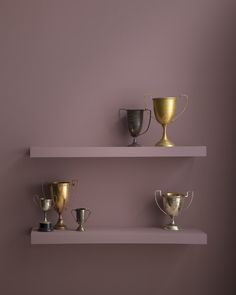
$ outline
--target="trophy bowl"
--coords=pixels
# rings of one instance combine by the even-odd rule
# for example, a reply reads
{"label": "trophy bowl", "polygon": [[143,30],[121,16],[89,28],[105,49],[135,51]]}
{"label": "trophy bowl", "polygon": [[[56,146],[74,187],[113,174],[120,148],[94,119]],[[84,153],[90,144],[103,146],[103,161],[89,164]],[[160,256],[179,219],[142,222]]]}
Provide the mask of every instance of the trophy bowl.
{"label": "trophy bowl", "polygon": [[51,197],[54,201],[54,208],[58,214],[58,220],[54,227],[54,229],[61,230],[65,230],[68,228],[65,224],[63,219],[62,214],[65,209],[67,209],[67,205],[69,201],[72,187],[77,185],[77,181],[62,181],[58,182],[55,182],[49,183],[49,189]]}
{"label": "trophy bowl", "polygon": [[[137,137],[147,132],[150,126],[151,120],[151,110],[147,109],[120,109],[119,112],[120,115],[122,110],[127,112],[127,120],[128,128],[129,132],[133,139],[132,143],[127,146],[133,147],[137,147],[141,146],[137,141]],[[149,112],[149,116],[148,125],[146,129],[142,132],[141,132],[143,124],[143,120],[144,112]]]}
{"label": "trophy bowl", "polygon": [[186,95],[180,95],[180,97],[182,97],[186,99],[186,103],[184,108],[183,109],[180,113],[176,115],[176,105],[177,97],[165,97],[153,98],[153,105],[155,117],[157,121],[161,124],[163,128],[163,132],[162,137],[156,144],[155,146],[168,147],[173,147],[174,143],[169,140],[167,136],[167,125],[172,122],[176,120],[179,116],[183,114],[183,113],[186,109],[188,104],[188,96]]}
{"label": "trophy bowl", "polygon": [[[177,217],[181,212],[183,208],[186,209],[189,208],[192,202],[194,193],[192,192],[194,191],[189,191],[185,194],[178,193],[172,192],[162,193],[161,190],[156,190],[155,193],[155,201],[160,210],[171,218],[171,222],[163,227],[165,228],[163,229],[172,230],[180,230],[179,226],[175,223],[175,217]],[[184,208],[184,204],[187,197],[188,199],[190,196],[190,200],[188,205]],[[162,205],[161,207],[158,200],[161,196],[162,200]]]}

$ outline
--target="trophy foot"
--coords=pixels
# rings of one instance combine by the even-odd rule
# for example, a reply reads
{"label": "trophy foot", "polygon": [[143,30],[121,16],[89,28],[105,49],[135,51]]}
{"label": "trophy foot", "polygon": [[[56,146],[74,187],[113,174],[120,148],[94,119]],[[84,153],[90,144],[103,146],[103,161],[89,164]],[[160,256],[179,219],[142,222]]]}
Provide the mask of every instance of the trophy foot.
{"label": "trophy foot", "polygon": [[54,225],[54,229],[59,230],[67,230],[67,226],[64,224],[63,220],[58,220],[58,222]]}
{"label": "trophy foot", "polygon": [[141,145],[137,142],[137,138],[135,137],[133,137],[133,142],[127,146],[132,147],[140,147]]}
{"label": "trophy foot", "polygon": [[75,230],[77,231],[84,232],[85,231],[84,227],[80,226]]}
{"label": "trophy foot", "polygon": [[43,232],[49,232],[53,231],[53,227],[51,223],[50,222],[46,223],[43,223],[43,222],[39,224],[39,226],[38,231]]}
{"label": "trophy foot", "polygon": [[55,230],[67,230],[67,226],[64,224],[56,224],[54,227]]}
{"label": "trophy foot", "polygon": [[164,228],[166,230],[170,230],[177,231],[181,229],[175,224],[169,223],[171,224],[167,224]]}
{"label": "trophy foot", "polygon": [[164,147],[172,147],[176,145],[167,139],[161,139],[160,141],[155,144],[155,146]]}

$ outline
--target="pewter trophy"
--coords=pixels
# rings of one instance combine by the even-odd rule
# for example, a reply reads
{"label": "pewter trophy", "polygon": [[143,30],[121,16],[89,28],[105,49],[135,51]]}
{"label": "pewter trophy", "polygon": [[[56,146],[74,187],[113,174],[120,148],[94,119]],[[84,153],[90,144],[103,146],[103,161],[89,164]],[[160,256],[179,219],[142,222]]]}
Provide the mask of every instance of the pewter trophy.
{"label": "pewter trophy", "polygon": [[175,144],[168,139],[167,134],[167,125],[172,122],[176,120],[177,118],[183,114],[187,107],[188,103],[188,96],[186,95],[181,95],[178,97],[182,97],[186,99],[186,103],[184,108],[183,109],[179,114],[175,115],[176,111],[176,105],[177,97],[165,97],[153,98],[153,105],[155,117],[157,121],[161,124],[163,128],[163,132],[162,137],[156,144],[156,146],[167,147],[173,147]]}
{"label": "pewter trophy", "polygon": [[[164,226],[164,229],[170,230],[174,230],[176,231],[180,229],[178,225],[175,222],[175,217],[177,217],[180,213],[183,208],[185,209],[189,208],[192,202],[194,193],[192,192],[194,191],[188,191],[185,196],[184,194],[170,192],[164,193],[163,194],[161,190],[156,190],[155,193],[155,200],[157,205],[162,212],[167,215],[171,218],[171,222],[168,224]],[[185,198],[189,198],[190,200],[186,208],[184,208]],[[158,197],[160,198],[161,196],[162,200],[162,208],[160,205],[158,201]]]}
{"label": "pewter trophy", "polygon": [[58,220],[54,227],[54,229],[60,230],[64,230],[68,229],[64,222],[62,215],[64,209],[67,209],[67,205],[70,197],[72,187],[76,187],[78,183],[77,179],[72,181],[67,181],[53,182],[48,184],[49,186],[49,190],[51,197],[54,201],[54,208],[58,214]]}
{"label": "pewter trophy", "polygon": [[[78,208],[76,209],[72,209],[71,212],[72,215],[78,224],[79,225],[77,229],[75,230],[82,232],[86,231],[85,230],[84,225],[88,219],[91,214],[91,213],[90,209],[86,208]],[[74,216],[73,212],[75,212],[76,215]]]}
{"label": "pewter trophy", "polygon": [[[151,110],[147,109],[125,109],[123,108],[119,110],[119,114],[121,115],[121,111],[126,111],[127,113],[127,118],[128,128],[129,132],[133,138],[133,142],[127,146],[133,147],[135,147],[142,146],[138,143],[137,142],[137,137],[147,132],[150,126],[151,118]],[[142,129],[144,112],[149,112],[149,116],[148,125],[145,131],[141,132]]]}
{"label": "pewter trophy", "polygon": [[44,220],[43,221],[39,223],[39,226],[38,231],[45,232],[49,232],[53,231],[53,227],[51,222],[47,220],[47,212],[53,208],[53,204],[54,204],[52,199],[38,196],[35,196],[34,198],[34,202],[38,205],[43,212],[44,216]]}

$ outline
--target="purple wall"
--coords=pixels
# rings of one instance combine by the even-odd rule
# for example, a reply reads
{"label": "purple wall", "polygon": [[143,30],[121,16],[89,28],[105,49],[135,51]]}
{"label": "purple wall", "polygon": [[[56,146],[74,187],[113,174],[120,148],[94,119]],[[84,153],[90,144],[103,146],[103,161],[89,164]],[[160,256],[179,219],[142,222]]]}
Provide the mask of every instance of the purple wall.
{"label": "purple wall", "polygon": [[[0,169],[1,194],[0,293],[6,295],[89,294],[113,295],[130,294],[189,294],[194,295],[205,294],[233,294],[233,261],[235,254],[233,245],[235,200],[233,185],[235,150],[235,103],[233,59],[235,55],[235,1],[206,0],[192,1],[187,0],[173,1],[149,0],[25,1],[0,0],[0,95],[1,103],[0,132],[1,136]],[[122,226],[162,225],[167,220],[155,206],[152,193],[156,189],[183,191],[194,189],[196,197],[192,206],[179,220],[182,225],[200,228],[207,232],[209,240],[208,246],[119,245],[30,246],[29,228],[36,225],[42,216],[32,201],[32,196],[39,191],[41,182],[67,178],[79,178],[80,186],[70,203],[70,208],[88,206],[94,212],[87,226],[103,225]],[[183,116],[169,127],[169,136],[179,145],[208,145],[208,157],[200,159],[30,159],[25,153],[30,145],[118,145],[127,143],[128,135],[124,133],[116,112],[121,107],[144,107],[143,94],[150,92],[160,96],[187,93],[190,97],[189,109]],[[161,135],[161,127],[153,120],[149,134],[139,139],[145,145],[153,145]],[[64,215],[68,225],[76,227],[68,210]],[[55,221],[55,213],[50,216]],[[152,107],[149,100],[147,106]]]}

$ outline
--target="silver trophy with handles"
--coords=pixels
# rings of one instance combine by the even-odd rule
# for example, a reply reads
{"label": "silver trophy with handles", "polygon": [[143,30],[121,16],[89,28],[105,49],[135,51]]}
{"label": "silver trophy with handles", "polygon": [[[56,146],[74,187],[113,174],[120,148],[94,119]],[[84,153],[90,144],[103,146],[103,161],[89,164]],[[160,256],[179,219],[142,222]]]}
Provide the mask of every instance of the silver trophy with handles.
{"label": "silver trophy with handles", "polygon": [[[72,215],[78,224],[78,228],[75,230],[82,232],[86,231],[85,230],[84,224],[85,224],[91,214],[91,210],[87,208],[75,208],[77,209],[72,209],[71,212]],[[75,216],[74,214],[75,211]]]}
{"label": "silver trophy with handles", "polygon": [[[171,222],[163,227],[165,228],[163,229],[171,230],[175,230],[175,231],[180,229],[178,225],[176,224],[175,219],[181,212],[184,208],[185,209],[189,208],[193,200],[194,193],[193,191],[189,191],[185,194],[173,192],[166,192],[164,193],[160,190],[156,190],[155,193],[155,201],[160,210],[171,218]],[[187,199],[189,201],[187,206],[185,206],[185,203]],[[162,201],[162,205],[159,204],[160,200]]]}

